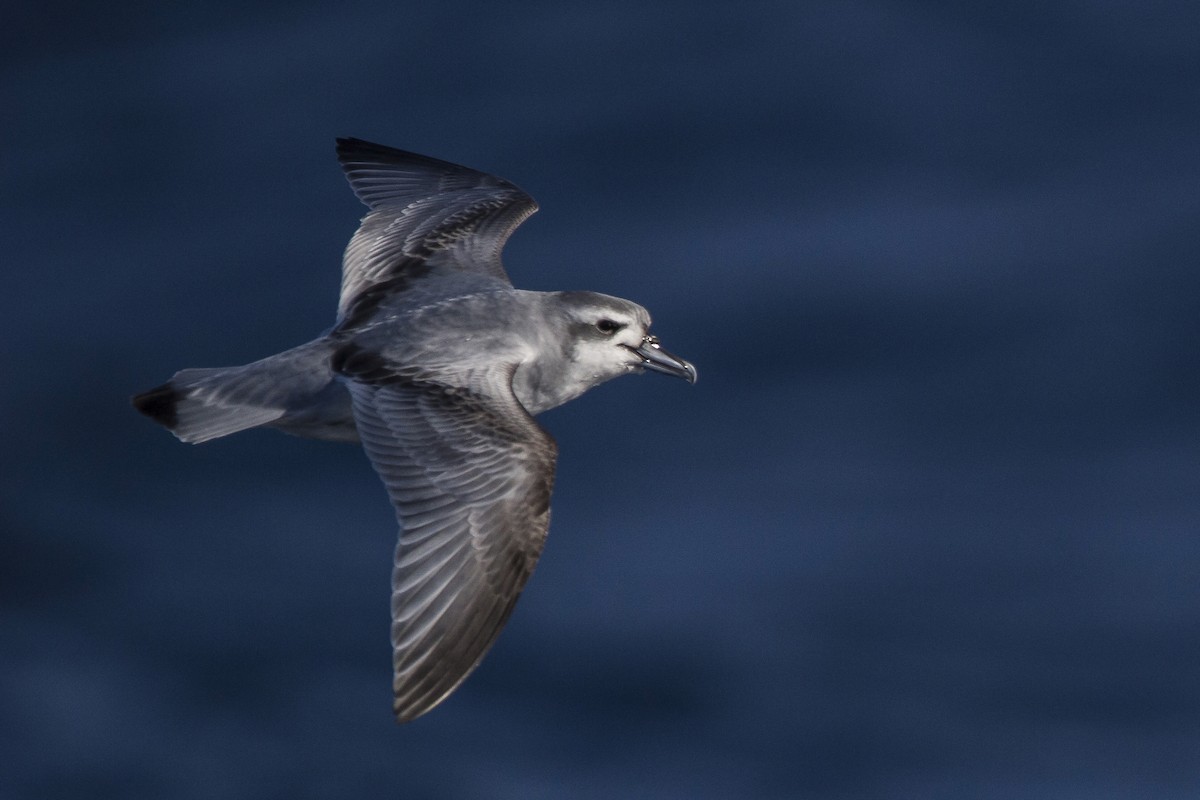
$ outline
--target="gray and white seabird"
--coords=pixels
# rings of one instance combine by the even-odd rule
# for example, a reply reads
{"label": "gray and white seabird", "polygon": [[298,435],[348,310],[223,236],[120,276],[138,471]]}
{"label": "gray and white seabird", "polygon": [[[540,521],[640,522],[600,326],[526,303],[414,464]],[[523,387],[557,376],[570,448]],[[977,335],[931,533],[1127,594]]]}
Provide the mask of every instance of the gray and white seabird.
{"label": "gray and white seabird", "polygon": [[532,418],[616,376],[650,370],[696,382],[694,366],[664,350],[649,332],[649,312],[631,301],[589,292],[535,292],[514,289],[502,265],[500,253],[511,232],[538,208],[534,200],[510,182],[454,164],[355,139],[338,139],[337,154],[354,192],[370,209],[346,249],[336,324],[322,336],[298,347],[240,367],[180,370],[168,383],[132,398],[135,406],[186,442],[198,443],[262,425],[309,438],[360,442],[390,495],[401,529],[393,570],[391,635],[394,665],[394,714],[403,723],[426,713],[453,692],[482,659],[504,625],[544,546],[556,460],[556,442]]}

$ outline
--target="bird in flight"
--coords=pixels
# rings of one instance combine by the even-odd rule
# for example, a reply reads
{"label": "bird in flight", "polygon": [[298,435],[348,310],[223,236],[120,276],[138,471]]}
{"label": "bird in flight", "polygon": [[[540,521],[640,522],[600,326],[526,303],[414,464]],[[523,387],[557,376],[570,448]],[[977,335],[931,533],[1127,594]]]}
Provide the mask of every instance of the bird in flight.
{"label": "bird in flight", "polygon": [[390,496],[400,527],[392,580],[393,711],[400,723],[428,712],[453,692],[481,661],[506,622],[544,547],[556,461],[557,445],[533,418],[616,376],[650,370],[696,382],[696,368],[662,348],[650,331],[649,312],[631,301],[592,292],[539,292],[514,289],[501,263],[501,251],[510,234],[538,208],[533,198],[506,180],[440,160],[352,138],[337,140],[337,156],[354,192],[369,209],[345,250],[336,324],[313,341],[244,366],[180,370],[166,383],[132,398],[134,406],[185,442],[198,443],[255,427],[270,427],[303,437],[360,443]]}

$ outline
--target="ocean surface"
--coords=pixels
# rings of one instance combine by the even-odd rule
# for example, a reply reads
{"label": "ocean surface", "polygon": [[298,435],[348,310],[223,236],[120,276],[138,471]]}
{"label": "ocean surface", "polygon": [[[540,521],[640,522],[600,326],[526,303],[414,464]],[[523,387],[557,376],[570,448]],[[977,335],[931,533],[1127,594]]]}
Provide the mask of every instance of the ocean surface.
{"label": "ocean surface", "polygon": [[[1195,3],[438,2],[49,5],[6,12],[0,40],[0,421],[0,798],[710,798],[1091,800],[1195,797],[1200,790],[1200,14]],[[387,616],[395,517],[361,449],[255,431],[192,448],[136,414],[127,399],[185,367],[241,364],[303,342],[332,324],[343,248],[363,212],[334,161],[333,137],[357,136],[487,170],[519,184],[542,204],[506,248],[507,269],[519,288],[600,290],[647,305],[665,346],[698,365],[697,386],[652,375],[615,381],[541,418],[561,448],[549,546],[508,627],[479,670],[443,706],[409,726],[392,722]]]}

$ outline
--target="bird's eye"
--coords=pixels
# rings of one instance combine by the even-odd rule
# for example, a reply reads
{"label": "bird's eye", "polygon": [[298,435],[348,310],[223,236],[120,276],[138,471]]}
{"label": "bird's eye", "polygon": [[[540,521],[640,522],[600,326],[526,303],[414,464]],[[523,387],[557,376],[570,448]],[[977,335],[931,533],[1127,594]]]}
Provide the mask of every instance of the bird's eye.
{"label": "bird's eye", "polygon": [[605,318],[594,323],[597,330],[606,335],[612,335],[623,327],[621,324],[609,319]]}

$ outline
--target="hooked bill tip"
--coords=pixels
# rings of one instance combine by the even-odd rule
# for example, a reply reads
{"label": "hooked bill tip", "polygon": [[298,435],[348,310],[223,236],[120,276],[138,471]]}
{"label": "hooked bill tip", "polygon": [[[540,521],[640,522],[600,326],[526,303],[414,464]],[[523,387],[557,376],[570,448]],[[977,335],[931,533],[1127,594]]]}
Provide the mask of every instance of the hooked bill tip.
{"label": "hooked bill tip", "polygon": [[697,373],[693,364],[670,353],[662,348],[657,337],[647,335],[644,339],[642,345],[633,351],[642,359],[641,366],[646,369],[685,379],[691,384],[695,384],[697,377]]}

